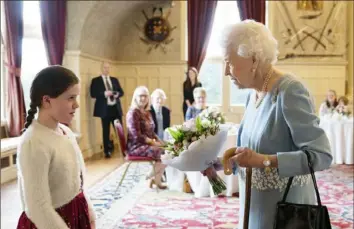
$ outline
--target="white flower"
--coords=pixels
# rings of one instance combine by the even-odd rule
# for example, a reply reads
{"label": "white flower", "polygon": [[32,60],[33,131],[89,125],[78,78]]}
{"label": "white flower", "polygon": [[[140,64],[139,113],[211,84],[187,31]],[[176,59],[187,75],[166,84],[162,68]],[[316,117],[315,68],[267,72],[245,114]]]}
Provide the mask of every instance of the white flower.
{"label": "white flower", "polygon": [[195,137],[192,137],[191,141],[192,139],[192,143],[193,142],[197,140],[197,137],[193,136]]}
{"label": "white flower", "polygon": [[186,131],[190,131],[196,128],[196,124],[194,119],[190,119],[192,120],[189,120],[183,123],[182,128],[182,130]]}
{"label": "white flower", "polygon": [[183,146],[188,147],[190,143],[186,140],[183,140],[182,144],[183,142]]}
{"label": "white flower", "polygon": [[188,132],[186,131],[190,131],[190,127],[186,125],[183,125],[182,128],[182,130]]}
{"label": "white flower", "polygon": [[210,113],[220,113],[218,108],[216,107],[210,107],[210,110],[209,108]]}
{"label": "white flower", "polygon": [[175,126],[171,128],[176,131],[177,131],[177,130],[182,128],[182,125],[175,125]]}
{"label": "white flower", "polygon": [[196,132],[197,130],[196,126],[193,126],[191,129],[192,132]]}
{"label": "white flower", "polygon": [[204,119],[201,121],[201,125],[205,128],[209,127],[211,124],[210,120],[206,119]]}

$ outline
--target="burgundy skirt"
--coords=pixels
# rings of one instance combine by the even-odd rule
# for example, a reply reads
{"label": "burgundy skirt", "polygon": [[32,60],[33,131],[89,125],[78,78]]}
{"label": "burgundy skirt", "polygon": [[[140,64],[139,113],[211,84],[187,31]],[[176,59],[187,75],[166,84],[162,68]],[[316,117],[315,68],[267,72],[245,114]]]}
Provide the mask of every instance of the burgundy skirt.
{"label": "burgundy skirt", "polygon": [[[56,209],[57,213],[63,218],[67,225],[71,229],[91,229],[87,201],[82,191],[69,203],[61,207]],[[38,229],[31,221],[23,211],[20,217],[18,224],[17,229]]]}

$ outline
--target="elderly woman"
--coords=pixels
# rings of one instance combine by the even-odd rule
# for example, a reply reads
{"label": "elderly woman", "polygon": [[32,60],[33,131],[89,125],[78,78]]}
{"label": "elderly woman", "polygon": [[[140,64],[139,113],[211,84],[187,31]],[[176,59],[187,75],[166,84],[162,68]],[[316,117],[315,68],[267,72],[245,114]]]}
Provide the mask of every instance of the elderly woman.
{"label": "elderly woman", "polygon": [[126,118],[128,132],[127,143],[127,147],[128,155],[133,156],[138,156],[149,157],[156,160],[155,167],[156,174],[153,179],[153,168],[147,178],[151,178],[150,185],[150,189],[155,183],[158,188],[162,189],[166,189],[166,186],[161,183],[161,179],[165,169],[165,165],[161,164],[160,159],[163,149],[159,148],[163,144],[154,132],[155,126],[150,113],[150,97],[148,89],[144,86],[140,86],[135,89],[132,100],[131,105]]}
{"label": "elderly woman", "polygon": [[326,99],[320,106],[319,111],[319,115],[322,116],[326,115],[327,114],[331,114],[336,108],[338,104],[337,95],[335,90],[328,90],[327,94]]}
{"label": "elderly woman", "polygon": [[163,139],[164,131],[166,128],[170,127],[170,111],[167,107],[163,106],[166,99],[167,98],[165,92],[161,89],[157,89],[152,92],[151,97],[152,103],[150,111],[152,117],[155,125],[155,127],[154,131],[160,139]]}
{"label": "elderly woman", "polygon": [[194,89],[193,94],[195,102],[195,104],[191,106],[189,106],[186,113],[185,120],[187,121],[194,118],[199,114],[205,109],[207,108],[206,103],[206,91],[205,89],[201,87],[198,87]]}
{"label": "elderly woman", "polygon": [[[319,126],[319,120],[315,113],[314,105],[309,92],[296,77],[278,70],[273,66],[277,59],[277,42],[268,29],[263,24],[250,20],[246,20],[228,27],[223,43],[225,64],[226,64],[225,75],[229,75],[235,84],[241,88],[249,88],[254,89],[248,96],[245,113],[239,130],[237,147],[230,161],[234,168],[234,174],[238,173],[240,188],[240,213],[239,228],[243,228],[243,218],[245,194],[245,167],[251,167],[253,172],[251,187],[251,195],[249,229],[264,229],[273,228],[277,202],[281,200],[289,177],[295,176],[287,200],[294,203],[305,204],[315,204],[314,187],[309,172],[305,150],[310,154],[314,170],[318,171],[328,169],[332,161],[329,142],[324,131]],[[208,171],[216,172],[212,168]]]}

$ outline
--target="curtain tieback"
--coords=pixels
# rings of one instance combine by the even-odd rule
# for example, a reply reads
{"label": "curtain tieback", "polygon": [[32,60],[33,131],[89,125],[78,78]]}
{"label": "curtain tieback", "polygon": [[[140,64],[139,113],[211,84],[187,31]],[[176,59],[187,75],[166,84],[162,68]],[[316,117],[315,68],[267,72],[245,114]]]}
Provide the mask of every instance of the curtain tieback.
{"label": "curtain tieback", "polygon": [[5,62],[4,64],[7,68],[7,70],[8,70],[10,74],[15,74],[17,76],[21,76],[21,68],[16,68],[18,67],[9,64]]}

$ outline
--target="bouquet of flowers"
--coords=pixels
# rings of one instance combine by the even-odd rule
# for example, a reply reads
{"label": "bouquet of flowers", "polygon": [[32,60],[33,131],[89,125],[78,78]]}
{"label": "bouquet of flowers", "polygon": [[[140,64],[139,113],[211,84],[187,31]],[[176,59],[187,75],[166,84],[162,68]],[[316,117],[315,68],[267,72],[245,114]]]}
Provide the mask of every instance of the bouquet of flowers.
{"label": "bouquet of flowers", "polygon": [[[227,139],[228,128],[222,123],[225,123],[225,119],[221,113],[215,108],[208,108],[198,115],[196,119],[192,119],[178,126],[174,126],[168,129],[170,136],[170,138],[164,147],[165,154],[161,156],[162,163],[173,167],[182,171],[204,171],[212,165]],[[224,190],[226,190],[226,186],[223,180],[216,175],[215,177],[208,177],[210,183],[216,196]]]}

